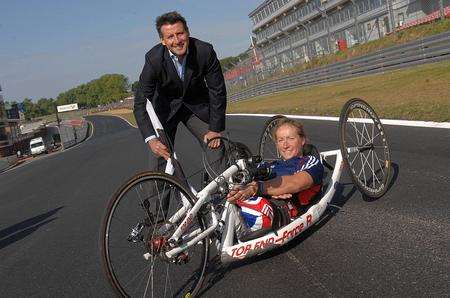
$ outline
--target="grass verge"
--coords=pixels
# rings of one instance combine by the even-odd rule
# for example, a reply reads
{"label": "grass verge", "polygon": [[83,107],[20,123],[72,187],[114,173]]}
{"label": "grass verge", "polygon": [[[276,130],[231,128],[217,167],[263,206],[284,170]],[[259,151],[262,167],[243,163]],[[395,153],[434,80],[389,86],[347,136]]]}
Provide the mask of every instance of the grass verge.
{"label": "grass verge", "polygon": [[132,110],[126,109],[114,109],[116,110],[102,111],[104,112],[94,113],[97,115],[110,115],[117,116],[121,117],[125,119],[129,122],[134,126],[137,127],[137,124]]}
{"label": "grass verge", "polygon": [[[342,107],[347,100],[354,97],[362,98],[371,104],[381,118],[411,120],[436,121],[441,122],[450,120],[450,61],[444,61],[395,71],[309,87],[305,87],[258,97],[234,103],[228,104],[227,113],[258,113],[338,116]],[[116,115],[124,118],[134,125],[137,125],[132,111],[127,109],[120,109],[97,113],[101,115]]]}
{"label": "grass verge", "polygon": [[358,97],[364,99],[372,105],[381,118],[433,121],[450,121],[450,61],[444,61],[395,71],[320,85],[295,89],[258,97],[234,103],[228,105],[227,113],[265,113],[311,115],[338,116],[343,105],[349,98]]}

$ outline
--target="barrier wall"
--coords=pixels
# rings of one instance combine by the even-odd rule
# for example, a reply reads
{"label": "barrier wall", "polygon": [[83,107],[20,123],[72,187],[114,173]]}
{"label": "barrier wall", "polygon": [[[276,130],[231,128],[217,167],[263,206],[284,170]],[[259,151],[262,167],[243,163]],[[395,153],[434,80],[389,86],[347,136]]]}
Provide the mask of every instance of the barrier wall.
{"label": "barrier wall", "polygon": [[83,119],[77,120],[70,120],[62,122],[59,129],[60,133],[61,142],[63,149],[67,149],[83,141],[88,137],[89,133],[89,123]]}

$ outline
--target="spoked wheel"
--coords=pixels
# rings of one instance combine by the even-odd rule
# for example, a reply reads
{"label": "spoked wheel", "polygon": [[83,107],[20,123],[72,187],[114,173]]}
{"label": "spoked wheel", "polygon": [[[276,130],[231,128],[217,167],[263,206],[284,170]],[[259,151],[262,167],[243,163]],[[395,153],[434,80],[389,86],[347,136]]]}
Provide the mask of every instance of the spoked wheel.
{"label": "spoked wheel", "polygon": [[[182,239],[183,243],[169,245],[168,240],[181,222],[180,218],[184,217],[179,210],[185,210],[194,204],[194,196],[176,179],[172,176],[159,173],[146,172],[136,175],[118,190],[109,203],[104,220],[100,238],[102,253],[103,265],[109,280],[115,291],[122,296],[129,297],[176,297],[195,296],[200,288],[208,259],[209,247],[209,242],[207,238],[170,259],[164,254],[175,246],[182,245],[186,239]],[[203,215],[193,219],[192,225],[183,235],[200,231],[204,231],[206,222]]]}
{"label": "spoked wheel", "polygon": [[344,106],[341,112],[339,123],[339,134],[340,146],[343,159],[353,181],[361,192],[371,198],[376,198],[380,197],[387,191],[391,170],[391,157],[387,137],[380,120],[371,106],[361,99],[350,99]]}
{"label": "spoked wheel", "polygon": [[263,131],[259,141],[259,146],[258,153],[264,161],[271,161],[280,159],[280,155],[276,147],[276,144],[272,137],[273,130],[277,125],[280,120],[287,117],[280,115],[276,115],[271,118],[265,123]]}

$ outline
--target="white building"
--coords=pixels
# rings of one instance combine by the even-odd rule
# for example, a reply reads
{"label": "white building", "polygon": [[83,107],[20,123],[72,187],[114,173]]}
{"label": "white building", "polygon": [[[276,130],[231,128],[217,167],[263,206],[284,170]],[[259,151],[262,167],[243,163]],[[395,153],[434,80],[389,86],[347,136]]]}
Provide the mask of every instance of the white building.
{"label": "white building", "polygon": [[410,22],[422,18],[450,5],[450,0],[298,0],[266,0],[250,13],[249,16],[253,23],[252,32],[256,38],[256,44],[265,69],[280,68],[308,60],[312,57],[338,51],[338,45],[350,47],[355,44],[377,39]]}

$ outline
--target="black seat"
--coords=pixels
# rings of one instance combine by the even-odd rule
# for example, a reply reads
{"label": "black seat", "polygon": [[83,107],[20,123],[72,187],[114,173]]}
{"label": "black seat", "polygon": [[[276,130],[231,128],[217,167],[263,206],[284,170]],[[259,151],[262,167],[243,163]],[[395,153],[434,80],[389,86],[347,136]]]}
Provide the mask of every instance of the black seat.
{"label": "black seat", "polygon": [[269,200],[271,204],[273,209],[274,215],[272,223],[272,229],[275,231],[291,222],[290,221],[290,218],[289,211],[287,207],[287,202],[288,201],[284,200],[271,199]]}
{"label": "black seat", "polygon": [[317,148],[312,144],[305,144],[303,147],[303,155],[311,155],[319,159],[320,161],[320,154]]}

